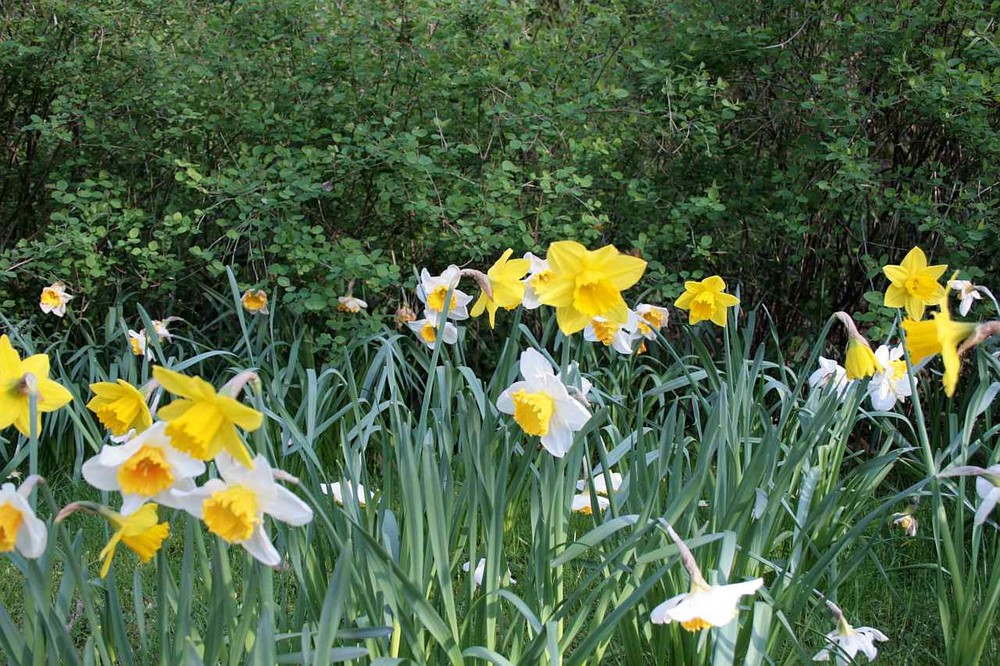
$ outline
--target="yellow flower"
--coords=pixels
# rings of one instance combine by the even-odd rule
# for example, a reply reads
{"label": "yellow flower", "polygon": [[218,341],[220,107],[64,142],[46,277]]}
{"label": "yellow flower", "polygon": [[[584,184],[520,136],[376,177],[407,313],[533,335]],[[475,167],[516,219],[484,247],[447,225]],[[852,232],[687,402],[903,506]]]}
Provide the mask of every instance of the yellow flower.
{"label": "yellow flower", "polygon": [[265,315],[269,313],[268,308],[268,298],[266,293],[262,290],[247,290],[241,298],[241,302],[245,310],[254,314],[261,314]]}
{"label": "yellow flower", "polygon": [[101,382],[89,385],[95,396],[87,403],[87,408],[96,414],[99,421],[115,435],[119,437],[134,429],[137,433],[141,433],[152,424],[152,418],[143,394],[128,382],[118,378],[117,383]]}
{"label": "yellow flower", "polygon": [[947,265],[928,266],[925,254],[919,247],[914,247],[906,256],[900,265],[888,265],[883,268],[884,273],[891,283],[884,296],[884,304],[888,307],[898,308],[904,307],[909,317],[917,321],[923,318],[925,306],[937,304],[945,295],[945,288],[937,282],[947,269]]}
{"label": "yellow flower", "polygon": [[100,554],[103,561],[100,577],[106,577],[118,544],[122,542],[139,556],[141,562],[145,563],[151,560],[169,534],[169,522],[158,523],[157,506],[153,504],[145,504],[138,511],[126,516],[105,508],[101,513],[117,529]]}
{"label": "yellow flower", "polygon": [[725,327],[727,322],[727,308],[740,304],[739,299],[725,292],[726,284],[720,276],[711,276],[700,282],[694,281],[685,281],[685,293],[681,295],[674,305],[680,309],[689,310],[690,314],[689,322],[693,325],[704,320],[709,320],[721,327]]}
{"label": "yellow flower", "polygon": [[638,258],[622,254],[613,246],[606,246],[592,252],[575,241],[558,241],[550,245],[546,258],[553,272],[547,282],[533,285],[540,302],[556,308],[558,326],[565,336],[584,330],[592,319],[599,316],[616,323],[624,323],[628,317],[628,307],[621,294],[640,279],[646,268],[646,262]]}
{"label": "yellow flower", "polygon": [[902,325],[905,332],[907,349],[912,363],[917,364],[923,359],[938,353],[942,355],[945,370],[943,378],[943,384],[946,395],[950,398],[954,394],[960,369],[960,359],[957,349],[959,344],[975,332],[976,327],[974,323],[953,321],[948,310],[947,292],[940,302],[940,311],[933,313],[932,319],[924,321],[904,320]]}
{"label": "yellow flower", "polygon": [[845,364],[846,376],[848,381],[870,377],[882,369],[869,344],[862,337],[851,337],[848,341]]}
{"label": "yellow flower", "polygon": [[495,326],[495,315],[498,308],[503,307],[511,310],[521,304],[525,291],[525,285],[521,280],[529,270],[531,261],[527,259],[509,259],[514,250],[508,248],[486,273],[492,292],[492,296],[488,295],[485,290],[481,292],[470,313],[474,318],[479,316],[488,310],[491,329]]}
{"label": "yellow flower", "polygon": [[217,393],[212,385],[197,377],[190,377],[156,366],[153,370],[154,377],[165,390],[181,398],[158,410],[157,416],[169,423],[165,431],[175,448],[200,460],[211,460],[223,449],[244,466],[252,467],[252,460],[236,429],[237,426],[249,431],[257,430],[263,423],[263,415],[256,410],[244,405],[231,397]]}
{"label": "yellow flower", "polygon": [[49,370],[49,358],[43,354],[32,355],[22,361],[19,355],[13,348],[7,335],[2,335],[0,339],[0,430],[13,425],[26,437],[30,436],[30,411],[29,396],[32,392],[36,393],[38,416],[36,423],[36,433],[41,431],[41,419],[40,414],[54,411],[64,406],[72,400],[72,395],[62,386],[48,378]]}

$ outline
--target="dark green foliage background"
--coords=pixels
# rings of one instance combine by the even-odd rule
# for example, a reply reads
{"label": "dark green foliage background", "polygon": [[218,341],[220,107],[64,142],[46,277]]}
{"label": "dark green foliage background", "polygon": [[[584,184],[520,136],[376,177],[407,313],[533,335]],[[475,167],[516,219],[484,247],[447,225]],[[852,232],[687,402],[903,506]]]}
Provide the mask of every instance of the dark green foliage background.
{"label": "dark green foliage background", "polygon": [[977,277],[997,275],[1000,138],[1000,53],[996,32],[1000,3],[960,2],[578,2],[567,0],[500,2],[241,0],[6,0],[0,22],[0,308],[10,317],[36,316],[39,290],[59,278],[80,295],[73,308],[102,315],[113,302],[140,298],[153,311],[190,316],[203,307],[206,284],[225,291],[225,265],[235,265],[242,286],[268,287],[288,309],[336,329],[347,324],[326,313],[350,281],[377,313],[392,313],[413,283],[413,264],[439,269],[452,262],[488,265],[505,247],[541,252],[552,239],[573,238],[592,246],[610,241],[651,261],[645,296],[653,301],[675,297],[683,278],[718,272],[741,288],[749,303],[766,303],[783,330],[801,332],[839,308],[865,312],[883,286],[877,270],[919,242],[934,258]]}

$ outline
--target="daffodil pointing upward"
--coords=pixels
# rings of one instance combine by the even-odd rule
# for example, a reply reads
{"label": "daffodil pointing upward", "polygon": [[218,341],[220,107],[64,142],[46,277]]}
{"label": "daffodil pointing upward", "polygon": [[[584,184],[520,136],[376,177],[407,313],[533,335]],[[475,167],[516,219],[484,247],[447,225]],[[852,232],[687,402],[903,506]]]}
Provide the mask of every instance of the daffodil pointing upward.
{"label": "daffodil pointing upward", "polygon": [[0,337],[0,431],[12,425],[26,437],[30,436],[31,429],[30,414],[30,399],[33,395],[37,401],[36,433],[41,431],[41,414],[54,411],[64,406],[72,400],[72,396],[63,386],[48,378],[50,365],[48,356],[41,354],[35,354],[22,360],[11,344],[7,334]]}
{"label": "daffodil pointing upward", "polygon": [[936,281],[947,271],[947,265],[928,266],[926,255],[919,247],[914,247],[904,258],[900,265],[886,265],[882,270],[890,282],[884,297],[884,303],[887,307],[904,308],[910,318],[918,321],[923,318],[925,306],[938,303],[945,295],[945,288]]}

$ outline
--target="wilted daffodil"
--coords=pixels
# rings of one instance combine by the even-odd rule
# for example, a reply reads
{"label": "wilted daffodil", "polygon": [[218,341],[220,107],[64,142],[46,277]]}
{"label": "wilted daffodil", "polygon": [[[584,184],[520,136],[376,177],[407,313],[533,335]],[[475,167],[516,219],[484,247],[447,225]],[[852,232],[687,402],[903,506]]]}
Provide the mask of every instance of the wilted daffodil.
{"label": "wilted daffodil", "polygon": [[245,310],[253,314],[258,314],[265,315],[269,314],[268,305],[268,297],[265,291],[261,290],[246,290],[242,296],[241,303]]}
{"label": "wilted daffodil", "polygon": [[937,282],[947,269],[947,265],[928,266],[926,255],[919,247],[914,247],[904,258],[900,265],[886,265],[882,270],[891,283],[884,296],[884,306],[905,309],[909,317],[917,321],[923,318],[926,305],[935,305],[945,296],[945,289]]}
{"label": "wilted daffodil", "polygon": [[606,246],[592,252],[576,241],[560,241],[550,244],[546,258],[552,270],[552,277],[544,284],[535,285],[535,291],[541,303],[555,307],[558,325],[565,336],[581,331],[596,317],[603,317],[610,321],[624,323],[628,317],[628,307],[621,294],[640,279],[647,265],[644,260],[620,253],[614,246]]}
{"label": "wilted daffodil", "polygon": [[149,502],[127,516],[106,507],[88,502],[75,502],[63,508],[56,518],[57,524],[76,511],[81,510],[99,514],[116,529],[109,541],[99,554],[103,561],[100,573],[101,578],[106,578],[118,545],[123,542],[130,550],[136,553],[143,564],[150,561],[169,534],[169,522],[158,522],[158,506]]}
{"label": "wilted daffodil", "polygon": [[152,419],[144,394],[122,378],[115,383],[102,382],[89,385],[95,396],[87,403],[87,408],[96,414],[99,421],[115,436],[120,437],[132,430],[141,433],[152,424]]}
{"label": "wilted daffodil", "polygon": [[[881,345],[875,352],[875,358],[881,369],[872,378],[868,386],[868,391],[873,409],[887,411],[893,408],[898,400],[905,403],[905,399],[911,395],[910,377],[907,371],[906,363],[903,357],[904,351],[902,346],[891,349],[885,345]],[[918,380],[914,377],[914,384]]]}
{"label": "wilted daffodil", "polygon": [[681,559],[692,580],[690,591],[671,598],[655,607],[651,614],[651,621],[655,624],[666,624],[674,621],[679,622],[684,629],[692,632],[725,625],[732,621],[737,616],[739,597],[755,593],[763,584],[763,579],[759,578],[739,583],[724,585],[711,585],[706,582],[693,556],[688,548],[669,525],[665,528],[680,551]]}
{"label": "wilted daffodil", "polygon": [[[424,312],[424,319],[407,322],[407,325],[427,347],[432,349],[437,345],[438,339],[438,327],[437,314],[428,310]],[[445,344],[455,344],[458,339],[458,328],[450,322],[446,321],[443,328],[440,338]]]}
{"label": "wilted daffodil", "polygon": [[919,524],[916,518],[913,514],[917,511],[917,504],[911,504],[907,509],[902,512],[897,512],[892,515],[892,524],[900,528],[907,537],[915,537],[919,528]]}
{"label": "wilted daffodil", "polygon": [[[441,275],[431,276],[427,269],[422,269],[420,283],[417,287],[416,292],[419,299],[424,303],[427,310],[435,314],[446,311],[446,317],[455,320],[463,320],[469,318],[468,304],[472,301],[472,297],[457,288],[461,275],[461,270],[456,265],[450,265]],[[451,296],[446,303],[450,290]],[[429,319],[437,319],[432,315]]]}
{"label": "wilted daffodil", "polygon": [[120,446],[105,445],[98,454],[85,462],[81,469],[84,479],[92,486],[100,490],[121,492],[123,496],[121,513],[127,515],[133,512],[146,502],[151,501],[176,508],[172,500],[171,490],[191,491],[195,488],[194,478],[206,471],[204,463],[176,450],[165,433],[166,422],[158,422]]}
{"label": "wilted daffodil", "polygon": [[562,379],[554,373],[551,364],[535,349],[526,349],[520,356],[520,371],[524,381],[517,381],[501,393],[496,405],[500,412],[513,415],[515,421],[528,436],[540,436],[542,445],[550,454],[561,458],[568,452],[573,442],[573,433],[583,428],[591,417],[590,412],[579,400],[571,396]]}
{"label": "wilted daffodil", "polygon": [[359,313],[362,309],[366,309],[368,307],[366,302],[353,296],[338,296],[338,311],[348,313]]}
{"label": "wilted daffodil", "polygon": [[940,310],[932,314],[932,318],[926,321],[904,320],[902,324],[906,339],[906,347],[912,363],[916,364],[928,357],[940,352],[944,366],[943,384],[945,393],[948,397],[953,396],[956,388],[961,364],[957,346],[976,331],[977,325],[970,322],[959,322],[951,320],[946,295],[940,302]]}
{"label": "wilted daffodil", "polygon": [[495,326],[495,319],[496,311],[501,307],[511,310],[521,304],[525,291],[525,286],[521,281],[530,268],[530,261],[526,259],[509,259],[514,250],[508,248],[494,264],[488,270],[486,275],[489,285],[489,291],[484,287],[471,310],[471,316],[476,317],[482,315],[484,311],[488,313],[491,328]]}
{"label": "wilted daffodil", "polygon": [[43,354],[35,354],[22,360],[11,344],[7,335],[1,335],[0,340],[0,430],[12,425],[26,437],[30,437],[30,395],[36,396],[38,416],[36,420],[36,433],[41,431],[41,414],[54,411],[64,406],[72,400],[72,395],[63,387],[48,377],[50,365],[48,357]]}
{"label": "wilted daffodil", "polygon": [[292,477],[272,468],[266,459],[259,455],[255,458],[251,469],[237,463],[224,452],[215,460],[221,479],[211,479],[202,487],[189,492],[172,491],[178,506],[204,522],[209,531],[230,543],[240,545],[256,559],[267,566],[280,565],[281,557],[271,542],[263,520],[265,513],[278,521],[297,526],[306,524],[314,518],[311,508],[290,491],[276,483],[276,479],[295,481]]}
{"label": "wilted daffodil", "polygon": [[263,424],[263,415],[258,411],[239,402],[235,399],[247,381],[255,379],[256,375],[247,372],[241,373],[218,393],[212,385],[198,377],[189,377],[156,365],[153,370],[154,379],[167,391],[181,398],[158,410],[157,417],[169,422],[164,432],[175,448],[199,460],[212,460],[220,451],[225,450],[243,465],[252,466],[252,460],[236,428],[253,431]]}
{"label": "wilted daffodil", "polygon": [[888,637],[877,629],[869,627],[862,627],[854,628],[847,622],[840,608],[828,600],[827,605],[837,622],[837,629],[826,635],[827,645],[813,657],[813,661],[829,661],[832,653],[837,664],[848,664],[853,662],[855,657],[859,651],[864,654],[869,662],[875,660],[878,650],[874,642],[881,642],[888,641]]}
{"label": "wilted daffodil", "polygon": [[47,532],[45,523],[38,518],[28,502],[29,495],[41,478],[35,475],[28,477],[18,489],[11,483],[4,483],[0,488],[0,553],[16,550],[24,557],[30,559],[38,558],[45,550],[47,541]]}
{"label": "wilted daffodil", "polygon": [[868,342],[859,332],[852,318],[846,312],[840,311],[834,314],[847,329],[848,341],[845,363],[846,377],[849,381],[870,377],[882,370],[882,368]]}
{"label": "wilted daffodil", "polygon": [[685,281],[685,292],[675,301],[675,307],[690,311],[689,323],[693,325],[705,320],[711,321],[721,327],[725,327],[727,323],[727,309],[740,303],[739,299],[725,292],[727,286],[720,276],[711,276],[701,281]]}
{"label": "wilted daffodil", "polygon": [[65,292],[65,284],[61,282],[56,282],[48,287],[44,288],[40,297],[40,307],[43,312],[47,314],[52,314],[58,317],[63,317],[65,314],[67,303],[75,297]]}
{"label": "wilted daffodil", "polygon": [[525,288],[522,304],[525,309],[532,310],[537,309],[541,304],[537,294],[537,288],[543,288],[551,280],[553,273],[549,265],[548,261],[529,252],[523,256],[529,263],[528,275],[523,281]]}

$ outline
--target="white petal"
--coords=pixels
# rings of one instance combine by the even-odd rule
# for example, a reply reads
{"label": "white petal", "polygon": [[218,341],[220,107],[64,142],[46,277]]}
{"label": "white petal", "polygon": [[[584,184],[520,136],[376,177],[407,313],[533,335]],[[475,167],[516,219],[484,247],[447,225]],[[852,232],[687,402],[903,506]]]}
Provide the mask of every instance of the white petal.
{"label": "white petal", "polygon": [[[147,440],[146,432],[144,432],[125,443],[119,446],[104,445],[95,458],[99,459],[103,466],[116,468],[120,466],[137,453]],[[155,427],[160,423],[150,427]]]}
{"label": "white petal", "polygon": [[650,619],[653,624],[668,624],[672,622],[671,611],[684,601],[688,595],[687,593],[682,593],[667,600],[656,606],[651,613]]}
{"label": "white petal", "polygon": [[974,525],[982,525],[987,520],[1000,498],[1000,488],[993,488],[983,499],[980,505],[977,509],[974,520]]}
{"label": "white petal", "polygon": [[591,417],[591,413],[577,400],[567,396],[556,401],[556,414],[566,425],[571,430],[575,432],[581,430],[589,421]]}
{"label": "white petal", "polygon": [[132,493],[122,494],[122,504],[119,512],[123,515],[130,515],[140,508],[149,498],[145,496]]}
{"label": "white petal", "polygon": [[265,565],[273,567],[278,566],[281,562],[281,556],[275,548],[261,523],[253,533],[250,538],[240,543],[253,557]]}
{"label": "white petal", "polygon": [[81,472],[84,479],[89,485],[100,490],[111,491],[116,491],[120,490],[120,485],[117,479],[117,475],[118,467],[114,467],[102,464],[101,456],[97,455],[87,460],[81,467]]}
{"label": "white petal", "polygon": [[521,390],[527,390],[528,386],[526,382],[516,382],[502,392],[498,398],[496,405],[498,410],[503,413],[510,414],[514,414],[513,394]]}
{"label": "white petal", "polygon": [[47,542],[47,531],[45,523],[39,519],[31,508],[27,500],[20,494],[16,492],[4,492],[0,499],[1,503],[10,503],[15,509],[21,513],[21,523],[17,531],[15,539],[15,547],[25,558],[34,559],[42,555],[45,550]]}
{"label": "white petal", "polygon": [[169,490],[169,494],[174,507],[181,509],[199,519],[203,518],[203,505],[208,496],[217,491],[225,489],[227,485],[218,479],[211,479],[205,483],[205,485],[192,491],[187,492],[175,490]]}
{"label": "white petal", "polygon": [[522,377],[526,380],[530,380],[534,378],[548,376],[555,376],[551,364],[545,359],[543,355],[533,348],[528,348],[522,352],[520,357],[519,366]]}
{"label": "white petal", "polygon": [[560,419],[558,415],[554,415],[550,421],[548,433],[540,438],[542,446],[552,455],[558,458],[564,457],[571,447],[573,443],[573,431]]}
{"label": "white petal", "polygon": [[311,521],[313,517],[312,509],[303,501],[288,489],[278,486],[273,497],[261,501],[261,510],[265,513],[282,522],[292,525],[304,525]]}

